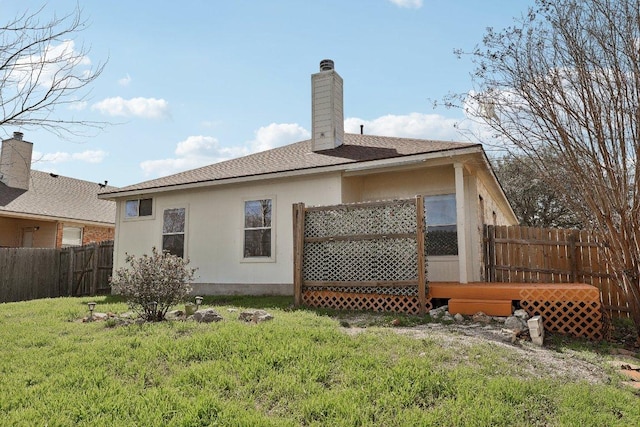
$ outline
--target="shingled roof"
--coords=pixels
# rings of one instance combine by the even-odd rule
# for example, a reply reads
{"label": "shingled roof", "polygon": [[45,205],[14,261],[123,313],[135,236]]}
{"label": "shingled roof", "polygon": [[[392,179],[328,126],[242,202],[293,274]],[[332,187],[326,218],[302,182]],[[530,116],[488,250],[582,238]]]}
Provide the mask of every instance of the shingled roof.
{"label": "shingled roof", "polygon": [[355,134],[345,134],[344,144],[334,149],[313,152],[311,139],[199,168],[101,193],[100,197],[116,196],[120,193],[158,189],[190,184],[212,182],[235,178],[258,176],[275,173],[307,170],[331,166],[346,165],[384,159],[399,158],[415,155],[463,149],[481,145],[465,143],[392,137]]}
{"label": "shingled roof", "polygon": [[[110,224],[115,224],[116,206],[114,201],[98,199],[97,194],[100,188],[97,183],[31,170],[31,178],[29,190],[10,188],[0,181],[0,216],[13,214],[19,216],[44,216],[53,218]],[[113,191],[117,187],[105,187],[108,191]]]}

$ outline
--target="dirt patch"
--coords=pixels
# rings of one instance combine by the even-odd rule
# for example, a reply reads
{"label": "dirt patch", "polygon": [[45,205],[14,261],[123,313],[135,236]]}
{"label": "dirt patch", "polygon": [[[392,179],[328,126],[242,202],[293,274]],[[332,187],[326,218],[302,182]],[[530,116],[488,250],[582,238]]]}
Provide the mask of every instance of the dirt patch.
{"label": "dirt patch", "polygon": [[[611,365],[606,362],[611,360],[611,356],[593,351],[579,351],[567,347],[553,348],[547,346],[539,347],[532,343],[526,335],[515,336],[511,331],[505,330],[503,325],[498,321],[487,324],[479,324],[468,321],[450,324],[438,323],[430,323],[411,326],[393,326],[376,323],[376,315],[361,315],[348,318],[342,316],[338,319],[343,326],[344,332],[350,335],[385,330],[416,339],[427,339],[434,340],[444,347],[456,349],[456,362],[466,362],[465,354],[469,348],[479,345],[490,345],[504,350],[509,360],[516,361],[518,372],[522,372],[525,377],[545,377],[558,378],[570,381],[585,381],[595,384],[603,384],[613,382]],[[632,358],[628,360],[639,360]]]}

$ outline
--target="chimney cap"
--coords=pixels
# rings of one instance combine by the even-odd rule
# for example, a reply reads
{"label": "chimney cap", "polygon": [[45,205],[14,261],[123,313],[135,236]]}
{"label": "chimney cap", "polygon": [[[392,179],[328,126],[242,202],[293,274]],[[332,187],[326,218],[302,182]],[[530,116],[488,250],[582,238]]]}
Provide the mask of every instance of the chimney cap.
{"label": "chimney cap", "polygon": [[13,139],[20,140],[22,140],[24,135],[22,132],[16,131],[14,132],[13,133]]}
{"label": "chimney cap", "polygon": [[330,59],[322,59],[324,60],[320,61],[320,71],[330,71],[334,69],[334,61]]}

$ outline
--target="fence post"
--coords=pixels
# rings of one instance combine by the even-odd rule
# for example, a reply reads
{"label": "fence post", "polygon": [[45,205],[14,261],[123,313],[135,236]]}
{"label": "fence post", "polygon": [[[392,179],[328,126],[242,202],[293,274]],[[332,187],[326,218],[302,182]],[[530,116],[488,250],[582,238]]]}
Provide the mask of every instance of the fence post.
{"label": "fence post", "polygon": [[293,220],[293,262],[294,270],[293,274],[294,284],[294,306],[299,307],[302,302],[303,263],[304,241],[305,203],[293,204],[293,210],[292,214]]}
{"label": "fence post", "polygon": [[487,233],[487,240],[486,245],[488,246],[487,253],[487,282],[493,282],[496,280],[495,257],[495,235],[496,233],[495,226],[491,225],[486,225]]}
{"label": "fence post", "polygon": [[94,243],[90,246],[92,246],[94,252],[92,262],[91,286],[90,287],[90,295],[95,296],[97,293],[98,271],[99,263],[99,243]]}
{"label": "fence post", "polygon": [[416,222],[417,220],[416,235],[417,242],[418,286],[419,312],[423,316],[426,312],[426,273],[425,250],[425,229],[424,225],[425,221],[424,208],[424,201],[423,196],[419,195],[416,198]]}

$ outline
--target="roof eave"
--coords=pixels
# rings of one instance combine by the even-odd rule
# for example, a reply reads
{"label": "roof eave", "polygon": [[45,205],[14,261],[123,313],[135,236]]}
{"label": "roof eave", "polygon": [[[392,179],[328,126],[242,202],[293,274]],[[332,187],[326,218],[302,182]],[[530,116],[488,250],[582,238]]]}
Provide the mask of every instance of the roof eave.
{"label": "roof eave", "polygon": [[250,182],[259,180],[285,178],[335,172],[357,173],[375,169],[401,166],[415,164],[433,159],[439,159],[476,153],[483,153],[482,144],[478,144],[469,146],[453,148],[430,152],[396,157],[391,158],[350,163],[344,163],[336,165],[313,167],[271,173],[259,174],[179,184],[167,185],[127,191],[120,191],[98,194],[98,199],[115,200],[119,198],[153,194],[169,191],[195,189],[206,187]]}

